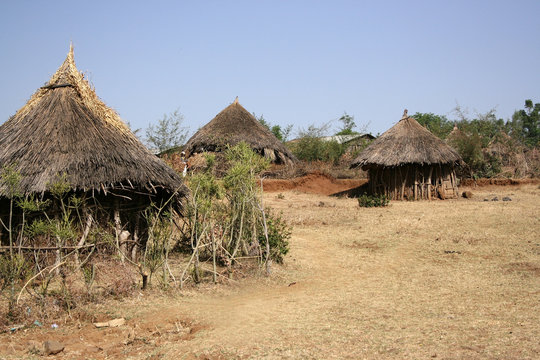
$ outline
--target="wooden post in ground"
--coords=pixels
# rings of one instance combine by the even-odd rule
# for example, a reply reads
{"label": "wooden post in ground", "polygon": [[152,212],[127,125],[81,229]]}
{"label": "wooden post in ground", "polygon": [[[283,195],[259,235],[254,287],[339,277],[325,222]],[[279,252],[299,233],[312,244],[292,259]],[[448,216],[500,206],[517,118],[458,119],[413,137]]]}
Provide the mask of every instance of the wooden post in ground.
{"label": "wooden post in ground", "polygon": [[115,201],[114,210],[115,233],[116,244],[117,250],[119,254],[121,262],[123,263],[124,261],[124,251],[122,251],[122,247],[120,244],[120,234],[122,230],[121,223],[118,201]]}
{"label": "wooden post in ground", "polygon": [[415,202],[418,198],[417,188],[418,184],[417,177],[417,170],[415,166],[414,169],[414,198]]}
{"label": "wooden post in ground", "polygon": [[134,244],[131,250],[131,260],[136,263],[138,249],[139,237],[138,239],[139,233],[139,226],[140,214],[138,211],[135,218],[135,223],[133,236]]}
{"label": "wooden post in ground", "polygon": [[430,167],[430,169],[428,181],[428,199],[431,200],[431,185],[432,179],[433,167]]}

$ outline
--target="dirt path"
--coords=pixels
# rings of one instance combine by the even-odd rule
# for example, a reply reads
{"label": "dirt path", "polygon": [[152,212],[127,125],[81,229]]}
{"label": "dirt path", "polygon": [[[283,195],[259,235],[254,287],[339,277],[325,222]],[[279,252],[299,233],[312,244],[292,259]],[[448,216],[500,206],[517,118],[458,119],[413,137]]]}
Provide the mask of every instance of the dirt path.
{"label": "dirt path", "polygon": [[[515,194],[513,189],[500,189],[496,191],[513,196],[515,203],[509,204],[486,202],[479,198],[473,201],[418,203],[394,203],[390,209],[366,209],[359,211],[353,199],[334,199],[288,192],[283,200],[268,195],[272,207],[283,210],[295,227],[290,259],[273,280],[265,284],[246,284],[236,291],[217,297],[194,298],[184,305],[198,319],[210,326],[204,334],[190,341],[187,348],[192,352],[230,357],[275,358],[435,358],[496,358],[502,354],[506,358],[535,358],[540,348],[533,340],[538,333],[538,304],[540,265],[537,245],[528,245],[539,236],[538,225],[529,233],[523,227],[538,215],[538,208],[527,193]],[[537,200],[540,191],[530,188]],[[174,345],[166,355],[175,353]],[[510,223],[501,223],[502,217]]]}
{"label": "dirt path", "polygon": [[[532,359],[540,357],[540,243],[540,190],[536,184],[519,187],[476,189],[474,199],[425,202],[392,202],[390,207],[381,209],[360,209],[355,199],[342,199],[289,191],[278,196],[274,193],[265,194],[265,204],[281,211],[294,228],[290,252],[283,266],[274,266],[271,278],[243,279],[226,286],[206,286],[196,291],[186,291],[174,297],[157,293],[143,294],[138,298],[107,304],[98,309],[112,317],[125,316],[128,324],[118,329],[98,330],[85,323],[55,333],[48,329],[0,337],[5,349],[1,353],[28,358],[28,341],[40,341],[53,336],[66,343],[66,350],[56,358],[211,359],[250,358],[283,359],[359,359],[479,358]],[[512,202],[482,201],[495,197],[512,197]]]}

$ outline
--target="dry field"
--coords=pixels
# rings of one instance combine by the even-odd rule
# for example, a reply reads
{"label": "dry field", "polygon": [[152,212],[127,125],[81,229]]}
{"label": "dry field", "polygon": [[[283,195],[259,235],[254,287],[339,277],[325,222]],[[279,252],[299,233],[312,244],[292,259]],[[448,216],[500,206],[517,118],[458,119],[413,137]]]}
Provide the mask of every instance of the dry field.
{"label": "dry field", "polygon": [[[428,359],[540,359],[540,189],[538,185],[529,185],[473,188],[473,199],[420,202],[392,202],[388,208],[359,208],[355,199],[344,199],[292,191],[265,194],[265,204],[281,211],[294,226],[290,252],[283,266],[274,265],[272,277],[257,276],[237,280],[227,285],[206,285],[179,293],[161,293],[157,290],[142,293],[133,298],[96,305],[89,310],[104,318],[125,317],[128,323],[120,328],[96,329],[87,321],[61,323],[58,329],[35,329],[0,335],[0,357],[41,358],[30,348],[46,339],[57,339],[67,346],[56,358],[211,359],[249,358],[262,359]],[[500,201],[482,201],[496,196]],[[512,201],[501,201],[507,195]]]}

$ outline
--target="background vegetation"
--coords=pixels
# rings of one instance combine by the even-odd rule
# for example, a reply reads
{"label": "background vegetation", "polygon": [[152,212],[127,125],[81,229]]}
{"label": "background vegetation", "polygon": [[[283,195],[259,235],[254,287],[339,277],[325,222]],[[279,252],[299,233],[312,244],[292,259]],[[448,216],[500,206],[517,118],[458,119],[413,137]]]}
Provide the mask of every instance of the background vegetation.
{"label": "background vegetation", "polygon": [[533,104],[533,100],[525,100],[524,109],[515,112],[510,120],[506,121],[497,117],[494,110],[471,117],[458,106],[455,110],[456,120],[452,121],[443,115],[436,115],[432,113],[417,113],[412,116],[434,134],[444,140],[458,151],[467,165],[462,175],[473,178],[502,176],[507,177],[524,177],[538,176],[540,172],[540,159],[539,154],[540,134],[539,103]]}

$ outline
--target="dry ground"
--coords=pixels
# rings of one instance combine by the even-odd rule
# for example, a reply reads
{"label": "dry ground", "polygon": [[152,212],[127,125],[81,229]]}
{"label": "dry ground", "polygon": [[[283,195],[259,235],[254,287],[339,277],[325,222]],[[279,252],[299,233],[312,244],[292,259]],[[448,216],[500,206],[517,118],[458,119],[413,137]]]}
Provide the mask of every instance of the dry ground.
{"label": "dry ground", "polygon": [[[423,202],[392,202],[388,208],[359,209],[356,199],[343,199],[291,191],[265,194],[266,204],[283,212],[294,228],[290,252],[283,266],[275,266],[271,277],[241,279],[228,285],[205,285],[198,289],[172,294],[142,293],[137,297],[96,306],[91,310],[105,317],[126,316],[127,325],[114,329],[96,330],[87,322],[63,324],[56,330],[35,329],[0,335],[0,357],[40,358],[31,349],[34,340],[56,339],[66,343],[66,349],[56,358],[211,359],[247,358],[280,359],[362,359],[535,359],[540,358],[540,190],[538,185],[473,188],[474,197],[470,199]],[[509,196],[513,201],[500,201],[504,196]],[[484,201],[496,196],[499,201]]]}

